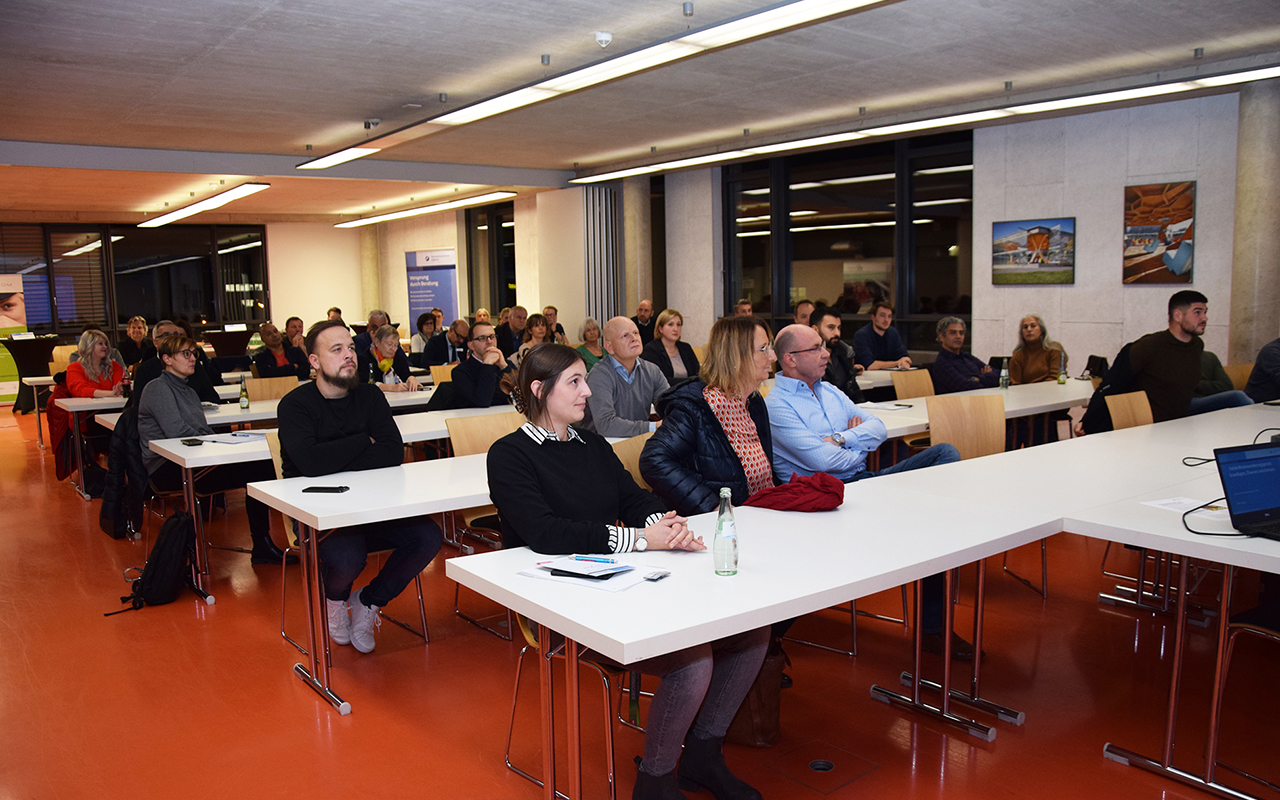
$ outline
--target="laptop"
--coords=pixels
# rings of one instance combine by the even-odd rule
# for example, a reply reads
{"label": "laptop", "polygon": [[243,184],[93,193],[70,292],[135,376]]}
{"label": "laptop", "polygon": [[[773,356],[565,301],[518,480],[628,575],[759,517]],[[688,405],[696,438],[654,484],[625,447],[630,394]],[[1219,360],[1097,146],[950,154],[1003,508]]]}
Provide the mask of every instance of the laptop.
{"label": "laptop", "polygon": [[1248,535],[1280,540],[1280,443],[1267,443],[1215,449],[1214,453],[1222,485],[1226,496],[1233,528]]}

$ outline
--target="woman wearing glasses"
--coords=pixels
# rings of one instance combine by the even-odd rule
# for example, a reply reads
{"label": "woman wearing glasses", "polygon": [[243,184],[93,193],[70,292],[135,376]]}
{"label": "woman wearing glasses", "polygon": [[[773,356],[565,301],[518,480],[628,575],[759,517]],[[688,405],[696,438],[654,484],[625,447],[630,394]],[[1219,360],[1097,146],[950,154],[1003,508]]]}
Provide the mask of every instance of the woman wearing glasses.
{"label": "woman wearing glasses", "polygon": [[[188,336],[174,335],[161,340],[157,347],[158,357],[164,365],[164,372],[145,386],[138,407],[138,429],[143,461],[153,485],[162,492],[178,491],[182,485],[181,471],[177,464],[150,450],[149,443],[154,440],[201,436],[212,434],[196,391],[187,385],[187,379],[194,373],[199,345]],[[249,482],[275,479],[274,468],[268,460],[218,466],[199,475],[195,484],[195,492],[202,495],[243,488]],[[246,496],[245,504],[253,541],[252,564],[278,564],[284,555],[270,538],[269,508],[257,500]],[[290,564],[297,560],[290,555]]]}
{"label": "woman wearing glasses", "polygon": [[[534,552],[549,554],[602,554],[654,550],[705,550],[707,546],[686,527],[684,519],[665,509],[658,498],[638,487],[604,438],[574,427],[583,419],[588,396],[587,370],[579,353],[565,345],[547,344],[531,350],[520,368],[511,394],[528,422],[490,447],[487,463],[490,492],[501,518],[504,547],[529,546]],[[681,788],[705,788],[722,800],[759,800],[760,794],[729,771],[720,748],[728,727],[760,669],[769,636],[763,627],[631,664],[629,669],[661,677],[647,716],[644,747],[632,800],[680,800]]]}
{"label": "woman wearing glasses", "polygon": [[733,504],[740,505],[754,493],[774,485],[770,431],[767,409],[757,389],[767,378],[775,358],[766,324],[756,316],[739,316],[722,318],[713,325],[698,378],[674,385],[656,404],[662,423],[646,444],[640,458],[641,475],[668,507],[685,516],[717,510],[720,487],[731,487]]}

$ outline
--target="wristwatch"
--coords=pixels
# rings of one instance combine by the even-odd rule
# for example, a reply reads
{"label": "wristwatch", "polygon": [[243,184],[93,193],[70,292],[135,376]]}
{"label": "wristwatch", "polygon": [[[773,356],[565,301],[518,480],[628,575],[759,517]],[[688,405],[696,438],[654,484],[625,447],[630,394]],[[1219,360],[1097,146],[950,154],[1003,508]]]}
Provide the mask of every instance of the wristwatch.
{"label": "wristwatch", "polygon": [[649,545],[642,529],[634,545],[634,550],[637,552],[645,552],[648,546]]}
{"label": "wristwatch", "polygon": [[845,446],[846,442],[845,438],[838,432],[833,432],[832,438],[837,445],[843,448]]}

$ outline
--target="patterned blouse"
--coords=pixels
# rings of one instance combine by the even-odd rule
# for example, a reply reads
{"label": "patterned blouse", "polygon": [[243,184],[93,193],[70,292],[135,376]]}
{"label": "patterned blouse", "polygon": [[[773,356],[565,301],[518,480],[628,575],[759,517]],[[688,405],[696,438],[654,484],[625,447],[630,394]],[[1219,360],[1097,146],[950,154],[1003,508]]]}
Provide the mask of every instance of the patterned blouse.
{"label": "patterned blouse", "polygon": [[772,468],[762,446],[756,426],[748,410],[745,399],[728,395],[718,388],[706,386],[703,391],[703,395],[727,436],[732,448],[743,466],[751,495],[773,486]]}

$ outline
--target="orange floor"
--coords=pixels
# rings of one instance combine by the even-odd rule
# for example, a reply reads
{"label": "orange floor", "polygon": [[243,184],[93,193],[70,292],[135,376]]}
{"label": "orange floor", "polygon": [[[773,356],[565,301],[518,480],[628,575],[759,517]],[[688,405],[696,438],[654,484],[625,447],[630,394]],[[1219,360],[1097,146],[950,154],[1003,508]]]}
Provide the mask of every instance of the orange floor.
{"label": "orange floor", "polygon": [[[145,560],[141,544],[108,539],[97,527],[98,502],[84,503],[53,477],[53,457],[35,446],[35,417],[0,412],[0,482],[3,644],[0,648],[0,798],[81,798],[366,797],[533,798],[539,789],[506,769],[502,760],[517,648],[452,616],[453,586],[438,559],[424,576],[432,641],[427,647],[401,629],[384,624],[374,655],[337,647],[334,683],[355,710],[341,718],[291,674],[299,654],[278,636],[279,570],[251,566],[245,554],[213,552],[215,606],[205,606],[188,593],[171,605],[105,618],[127,589],[120,572]],[[909,639],[900,626],[863,620],[857,659],[791,644],[795,687],[783,693],[783,741],[770,749],[727,748],[730,765],[768,798],[1156,798],[1205,797],[1202,793],[1102,758],[1108,740],[1147,753],[1158,753],[1172,644],[1164,619],[1099,607],[1095,595],[1108,584],[1097,571],[1104,543],[1064,534],[1050,540],[1050,599],[1047,603],[991,566],[984,682],[988,696],[1026,712],[1025,727],[998,723],[998,739],[989,744],[868,699],[872,683],[893,684],[908,662]],[[1280,725],[1277,649],[1250,643],[1240,649],[1227,704],[1222,760],[1280,779],[1274,755]],[[1213,631],[1193,628],[1176,764],[1198,770],[1203,751]],[[583,681],[586,786],[589,798],[605,795],[597,689]],[[536,687],[528,680],[517,727],[516,758],[537,770]],[[247,543],[242,496],[233,496],[209,529],[213,542]],[[641,735],[618,728],[619,796],[629,798]],[[826,612],[800,622],[796,631],[844,642],[848,617]],[[968,570],[958,614],[971,617],[973,570]],[[301,598],[291,580],[291,625],[301,633]],[[815,757],[832,760],[837,769],[820,777],[805,766]],[[867,599],[862,606],[891,612],[896,594]],[[1035,569],[1038,554],[1028,547],[1014,555],[1019,566]],[[403,595],[389,610],[414,619],[413,603]],[[1244,573],[1240,603],[1247,606],[1257,574]]]}

